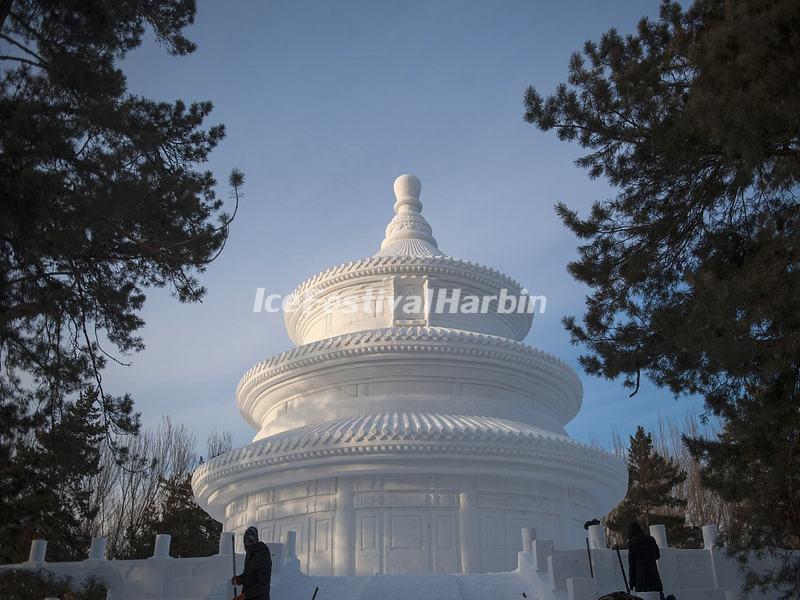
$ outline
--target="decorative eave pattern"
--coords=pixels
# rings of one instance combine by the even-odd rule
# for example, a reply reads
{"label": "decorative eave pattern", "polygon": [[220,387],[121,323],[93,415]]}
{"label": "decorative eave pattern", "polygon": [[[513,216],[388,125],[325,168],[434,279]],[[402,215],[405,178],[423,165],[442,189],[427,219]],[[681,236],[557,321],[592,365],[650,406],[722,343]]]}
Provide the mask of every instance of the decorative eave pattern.
{"label": "decorative eave pattern", "polygon": [[402,239],[384,247],[373,256],[408,256],[423,257],[444,256],[435,245],[425,240],[413,238],[409,239]]}
{"label": "decorative eave pattern", "polygon": [[438,353],[498,360],[540,373],[546,373],[556,378],[566,386],[574,400],[574,406],[564,407],[566,414],[573,416],[578,409],[582,395],[582,384],[576,373],[561,359],[520,342],[506,338],[447,328],[431,327],[395,327],[351,333],[329,338],[300,346],[272,357],[253,366],[242,378],[237,387],[236,396],[240,408],[249,406],[248,396],[255,390],[273,378],[284,375],[291,371],[342,358],[389,353]]}
{"label": "decorative eave pattern", "polygon": [[194,489],[210,492],[215,483],[255,469],[308,460],[352,456],[426,454],[447,454],[518,457],[551,462],[554,466],[567,464],[608,478],[611,485],[623,485],[628,478],[625,463],[612,455],[574,441],[566,437],[526,424],[480,416],[395,412],[352,417],[308,426],[280,433],[211,459],[197,468],[192,479]]}
{"label": "decorative eave pattern", "polygon": [[309,291],[321,291],[329,287],[344,282],[370,276],[384,276],[393,274],[450,276],[460,278],[493,288],[505,288],[518,291],[522,289],[522,285],[517,281],[497,270],[466,260],[445,256],[418,256],[390,255],[388,256],[375,256],[343,264],[330,268],[303,281],[291,294],[289,298],[299,298]]}

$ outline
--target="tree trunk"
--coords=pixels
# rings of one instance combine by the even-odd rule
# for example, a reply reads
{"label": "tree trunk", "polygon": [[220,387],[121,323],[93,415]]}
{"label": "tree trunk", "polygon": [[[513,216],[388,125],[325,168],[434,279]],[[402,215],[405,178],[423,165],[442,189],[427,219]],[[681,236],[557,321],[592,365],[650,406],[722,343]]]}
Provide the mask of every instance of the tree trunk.
{"label": "tree trunk", "polygon": [[14,0],[0,0],[0,29],[1,31],[7,17],[10,13],[11,8]]}

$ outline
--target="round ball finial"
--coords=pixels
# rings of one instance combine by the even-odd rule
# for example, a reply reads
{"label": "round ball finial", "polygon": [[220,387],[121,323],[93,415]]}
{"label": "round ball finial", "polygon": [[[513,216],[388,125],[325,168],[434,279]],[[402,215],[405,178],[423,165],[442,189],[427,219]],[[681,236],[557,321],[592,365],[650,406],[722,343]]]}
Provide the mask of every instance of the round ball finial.
{"label": "round ball finial", "polygon": [[396,212],[402,205],[411,205],[415,207],[417,211],[421,210],[422,206],[419,200],[421,189],[421,182],[416,176],[409,174],[405,174],[396,178],[394,182],[393,187],[396,199],[395,206]]}

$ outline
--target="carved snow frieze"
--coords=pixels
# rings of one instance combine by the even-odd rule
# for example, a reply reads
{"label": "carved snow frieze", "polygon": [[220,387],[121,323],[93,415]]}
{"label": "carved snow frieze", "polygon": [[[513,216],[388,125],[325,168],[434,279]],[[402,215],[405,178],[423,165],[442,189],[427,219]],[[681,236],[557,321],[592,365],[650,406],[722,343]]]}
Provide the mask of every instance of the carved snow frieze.
{"label": "carved snow frieze", "polygon": [[362,492],[382,490],[386,489],[386,483],[384,475],[370,475],[368,476],[362,476],[354,478],[354,490],[357,492]]}
{"label": "carved snow frieze", "polygon": [[423,232],[428,234],[432,234],[432,229],[425,219],[419,215],[409,214],[410,215],[398,216],[392,219],[386,229],[386,236],[389,237],[393,233],[397,231],[410,230]]}
{"label": "carved snow frieze", "polygon": [[315,497],[298,498],[277,502],[272,505],[259,507],[256,512],[256,521],[266,521],[285,518],[303,514],[310,514],[324,512],[334,511],[336,507],[336,501],[334,496],[313,496]]}
{"label": "carved snow frieze", "polygon": [[458,496],[453,493],[428,493],[421,491],[417,492],[364,492],[356,494],[353,505],[357,508],[371,508],[384,506],[401,507],[458,507]]}
{"label": "carved snow frieze", "polygon": [[258,506],[266,505],[271,504],[275,501],[275,493],[273,489],[268,489],[263,491],[256,496],[256,501]]}
{"label": "carved snow frieze", "polygon": [[262,506],[257,509],[256,516],[256,521],[263,521],[270,520],[275,518],[275,506]]}
{"label": "carved snow frieze", "polygon": [[[369,298],[375,300],[388,292],[391,305],[391,287],[386,287],[386,283],[414,277],[422,277],[432,280],[431,291],[438,299],[442,293],[448,298],[457,290],[461,298],[471,294],[483,297],[504,293],[515,298],[524,295],[522,286],[512,279],[494,270],[466,261],[440,256],[385,256],[358,261],[333,270],[318,279],[314,278],[298,287],[287,299],[284,319],[290,338],[296,343],[300,344],[332,335],[356,331],[359,321],[365,330],[386,326],[391,322],[377,323],[394,311],[383,306],[381,311],[363,310]],[[463,315],[429,314],[429,321],[447,326],[451,320],[461,329],[470,330],[475,326],[486,333],[494,333],[520,340],[530,331],[533,315],[526,311],[498,312],[496,301],[489,304],[492,308],[488,314]],[[419,240],[410,239],[397,242],[403,246],[425,245]],[[410,253],[425,254],[426,248],[408,249]],[[345,307],[362,307],[354,314]],[[323,322],[331,326],[321,331]]]}
{"label": "carved snow frieze", "polygon": [[248,522],[247,513],[240,513],[230,517],[225,521],[229,529],[243,528],[247,526]]}
{"label": "carved snow frieze", "polygon": [[225,511],[226,517],[231,517],[236,514],[242,512],[246,511],[247,507],[248,500],[247,496],[243,496],[235,499],[231,502],[227,504]]}
{"label": "carved snow frieze", "polygon": [[512,508],[519,510],[544,513],[556,514],[560,513],[562,504],[560,500],[556,499],[539,496],[525,495],[516,495],[511,497],[512,503]]}
{"label": "carved snow frieze", "polygon": [[511,496],[504,494],[493,494],[479,493],[477,496],[477,505],[480,507],[503,508],[508,509],[512,508],[512,501]]}

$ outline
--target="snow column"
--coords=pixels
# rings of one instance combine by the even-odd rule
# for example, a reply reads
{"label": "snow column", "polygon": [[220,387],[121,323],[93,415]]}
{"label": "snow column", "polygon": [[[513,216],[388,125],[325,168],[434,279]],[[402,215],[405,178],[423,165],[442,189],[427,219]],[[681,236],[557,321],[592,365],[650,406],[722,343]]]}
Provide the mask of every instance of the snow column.
{"label": "snow column", "polygon": [[[476,503],[476,488],[459,492],[459,513],[460,545],[461,563],[462,573],[473,573],[478,570],[479,562],[478,550],[479,546],[479,530],[478,515]],[[470,484],[470,488],[475,487]]]}
{"label": "snow column", "polygon": [[355,518],[353,502],[353,482],[351,477],[337,477],[337,486],[335,516],[335,527],[337,531],[334,537],[335,542],[334,557],[334,575],[339,576],[354,575],[355,525]]}

